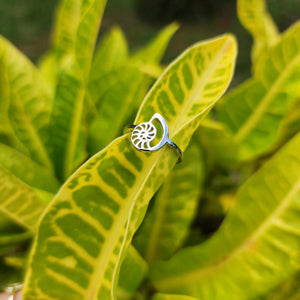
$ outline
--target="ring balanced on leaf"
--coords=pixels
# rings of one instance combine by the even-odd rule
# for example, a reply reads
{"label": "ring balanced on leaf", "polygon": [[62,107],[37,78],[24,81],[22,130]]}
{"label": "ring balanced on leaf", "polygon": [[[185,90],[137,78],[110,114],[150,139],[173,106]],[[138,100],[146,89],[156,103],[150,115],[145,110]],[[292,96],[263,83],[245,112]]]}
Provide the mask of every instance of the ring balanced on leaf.
{"label": "ring balanced on leaf", "polygon": [[[267,11],[263,0],[237,0],[240,20],[254,37],[253,60],[253,76],[223,97],[232,79],[237,53],[237,42],[231,34],[225,34],[192,45],[164,70],[159,64],[168,42],[178,27],[175,23],[167,26],[149,43],[133,54],[129,53],[127,43],[121,29],[113,28],[94,49],[106,1],[102,0],[79,1],[61,0],[54,25],[52,46],[38,66],[34,65],[5,38],[0,37],[0,278],[1,287],[13,282],[24,282],[23,300],[54,300],[61,299],[84,300],[136,299],[173,300],[244,300],[262,297],[274,300],[274,295],[286,300],[285,285],[296,298],[299,267],[299,223],[300,163],[299,108],[300,30],[299,22],[280,34]],[[118,136],[128,121],[134,124],[132,133]],[[186,153],[183,162],[175,165],[182,152]],[[153,77],[158,78],[152,87]]]}

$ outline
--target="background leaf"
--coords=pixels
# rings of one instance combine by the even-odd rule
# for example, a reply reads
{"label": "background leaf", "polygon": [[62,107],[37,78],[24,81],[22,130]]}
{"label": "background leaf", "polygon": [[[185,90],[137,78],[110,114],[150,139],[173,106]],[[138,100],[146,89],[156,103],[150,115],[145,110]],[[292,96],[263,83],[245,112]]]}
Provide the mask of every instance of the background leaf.
{"label": "background leaf", "polygon": [[58,190],[59,184],[57,180],[53,174],[46,168],[36,163],[26,156],[14,149],[10,147],[0,143],[0,166],[6,169],[22,181],[33,187],[54,193]]}
{"label": "background leaf", "polygon": [[48,124],[50,115],[51,103],[51,95],[50,91],[37,70],[19,51],[4,38],[0,36],[0,58],[1,62],[0,79],[4,81],[1,99],[6,98],[8,105],[9,119],[15,134],[23,145],[27,150],[31,158],[38,162],[42,163],[51,170],[52,166],[46,145],[48,141]]}
{"label": "background leaf", "polygon": [[120,270],[118,286],[117,294],[119,299],[132,299],[139,286],[146,276],[148,269],[148,265],[135,249],[134,247],[129,247],[128,252],[121,266]]}
{"label": "background leaf", "polygon": [[150,211],[146,216],[134,240],[134,245],[149,264],[158,259],[166,259],[178,249],[186,236],[197,209],[198,200],[201,192],[204,178],[204,165],[202,153],[198,145],[194,141],[184,153],[184,161],[176,166],[175,168],[167,178],[156,196],[154,200],[154,204]]}
{"label": "background leaf", "polygon": [[300,140],[299,133],[293,140],[242,186],[238,193],[235,206],[230,212],[219,230],[214,236],[202,245],[188,248],[179,252],[168,262],[160,262],[154,265],[150,271],[153,282],[159,291],[185,294],[194,296],[203,299],[240,299],[249,299],[266,292],[299,269],[299,217],[300,205],[299,201],[300,189],[300,162],[299,158]]}
{"label": "background leaf", "polygon": [[284,33],[279,42],[269,51],[268,55],[258,68],[256,78],[248,80],[226,96],[219,108],[219,118],[228,128],[234,136],[235,141],[239,147],[239,155],[240,159],[245,160],[251,159],[268,151],[273,147],[278,137],[281,124],[286,113],[299,94],[300,50],[300,23],[298,22]]}
{"label": "background leaf", "polygon": [[181,295],[167,294],[160,294],[158,293],[157,295],[156,293],[152,299],[153,300],[197,300],[197,298]]}
{"label": "background leaf", "polygon": [[178,24],[171,24],[164,29],[148,44],[143,48],[139,50],[131,60],[117,68],[113,69],[109,72],[104,73],[99,71],[100,76],[96,76],[96,70],[94,73],[94,78],[91,78],[90,85],[92,101],[96,103],[98,111],[97,115],[91,124],[89,130],[89,148],[92,155],[104,148],[111,141],[123,132],[124,127],[128,121],[137,110],[149,87],[152,79],[141,71],[141,66],[145,64],[158,64],[161,59],[166,48],[172,36],[178,28]]}
{"label": "background leaf", "polygon": [[35,193],[30,187],[23,183],[14,176],[7,171],[1,167],[0,170],[0,175],[1,180],[0,189],[0,211],[6,216],[14,222],[27,229],[33,232],[35,228],[43,210],[44,210],[45,206]]}
{"label": "background leaf", "polygon": [[51,118],[50,127],[52,150],[51,156],[55,166],[56,173],[59,178],[65,178],[69,176],[75,168],[85,157],[85,133],[84,129],[86,88],[91,64],[94,46],[97,36],[99,25],[104,9],[106,0],[94,0],[92,1],[82,1],[80,8],[80,21],[77,27],[73,28],[76,32],[74,40],[74,46],[69,50],[65,56],[63,64],[58,72],[56,93],[54,102],[53,111]]}
{"label": "background leaf", "polygon": [[265,0],[237,0],[237,10],[238,16],[240,21],[253,37],[254,43],[251,54],[252,58],[253,68],[255,69],[259,62],[261,57],[265,55],[272,46],[276,43],[279,38],[278,30],[275,24],[267,10]]}

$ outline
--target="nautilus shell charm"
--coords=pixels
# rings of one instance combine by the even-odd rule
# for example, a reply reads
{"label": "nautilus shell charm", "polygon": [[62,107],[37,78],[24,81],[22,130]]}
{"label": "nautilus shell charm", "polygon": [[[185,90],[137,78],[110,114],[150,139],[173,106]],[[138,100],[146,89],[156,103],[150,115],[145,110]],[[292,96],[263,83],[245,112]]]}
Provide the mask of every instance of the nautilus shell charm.
{"label": "nautilus shell charm", "polygon": [[155,139],[157,132],[156,127],[150,122],[146,122],[148,123],[142,123],[136,126],[133,131],[131,137],[132,144],[139,150],[150,151],[151,151],[151,149],[150,142],[151,142]]}
{"label": "nautilus shell charm", "polygon": [[[130,128],[134,128],[131,134],[131,141],[133,146],[137,149],[141,151],[154,151],[162,148],[165,144],[169,144],[173,148],[175,149],[179,156],[178,162],[180,162],[182,157],[181,151],[176,144],[169,139],[169,132],[167,124],[163,117],[159,113],[155,113],[149,122],[145,122],[137,125],[131,125]],[[162,131],[162,137],[159,142],[155,145],[151,145],[151,142],[153,142],[157,135],[157,130],[153,123],[154,119],[158,121],[161,127]]]}

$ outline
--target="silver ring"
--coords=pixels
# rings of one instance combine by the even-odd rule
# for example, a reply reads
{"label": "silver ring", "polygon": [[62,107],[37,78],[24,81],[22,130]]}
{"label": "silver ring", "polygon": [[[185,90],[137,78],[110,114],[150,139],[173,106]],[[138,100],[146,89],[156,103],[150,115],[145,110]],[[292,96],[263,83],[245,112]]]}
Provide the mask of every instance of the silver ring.
{"label": "silver ring", "polygon": [[[166,144],[172,147],[176,152],[178,156],[178,160],[177,163],[180,163],[182,160],[182,152],[178,146],[174,142],[169,139],[169,132],[167,124],[163,117],[159,113],[155,113],[152,117],[150,121],[148,122],[141,123],[137,125],[129,125],[126,129],[132,129],[131,138],[131,143],[137,150],[142,151],[155,151],[160,149]],[[156,145],[152,146],[149,144],[156,138],[157,130],[153,123],[154,120],[158,120],[162,129],[162,137],[160,141]]]}

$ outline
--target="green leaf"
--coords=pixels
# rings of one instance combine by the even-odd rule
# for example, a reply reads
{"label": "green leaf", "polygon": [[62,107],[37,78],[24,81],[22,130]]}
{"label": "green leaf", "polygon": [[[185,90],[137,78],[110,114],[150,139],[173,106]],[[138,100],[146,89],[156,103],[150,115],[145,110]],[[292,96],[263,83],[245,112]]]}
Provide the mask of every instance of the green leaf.
{"label": "green leaf", "polygon": [[273,147],[278,137],[281,124],[285,115],[288,111],[290,106],[296,99],[299,94],[299,90],[300,78],[299,74],[300,66],[300,45],[299,41],[300,31],[300,21],[293,26],[282,36],[280,40],[269,52],[268,57],[258,66],[257,71],[256,78],[247,81],[229,94],[220,105],[219,110],[219,118],[228,128],[234,136],[235,141],[239,147],[239,157],[243,160],[251,159],[268,151]]}
{"label": "green leaf", "polygon": [[39,62],[39,68],[43,76],[53,89],[55,89],[58,73],[61,65],[69,54],[72,52],[75,46],[75,41],[77,32],[77,28],[80,21],[81,5],[81,1],[73,0],[60,0],[58,6],[56,10],[54,24],[51,35],[52,39],[51,44],[51,49],[47,53],[43,55]]}
{"label": "green leaf", "polygon": [[116,68],[125,63],[128,58],[129,53],[128,52],[128,47],[126,39],[120,27],[113,27],[103,38],[97,48],[92,64],[90,76],[90,80],[95,80],[100,77],[104,74]]}
{"label": "green leaf", "polygon": [[221,123],[213,120],[205,119],[201,124],[197,132],[197,137],[201,145],[205,151],[206,162],[210,165],[216,164],[223,166],[228,166],[234,164],[237,160],[237,146],[236,146],[232,136],[225,126]]}
{"label": "green leaf", "polygon": [[202,154],[200,148],[196,143],[192,143],[184,154],[184,159],[182,163],[177,165],[167,178],[154,200],[155,201],[151,211],[147,214],[134,240],[134,244],[137,249],[149,264],[156,260],[169,258],[181,245],[188,232],[188,230],[195,215],[198,202],[204,178],[204,166]]}
{"label": "green leaf", "polygon": [[[147,153],[136,151],[131,144],[128,133],[115,140],[106,148],[93,157],[74,173],[61,189],[44,214],[35,242],[30,266],[27,275],[23,299],[58,299],[68,297],[72,299],[114,299],[114,291],[116,286],[118,270],[134,233],[142,221],[149,201],[177,161],[178,157],[170,147],[165,147],[157,152]],[[182,54],[165,72],[146,97],[138,116],[137,123],[144,120],[149,121],[149,115],[154,111],[162,114],[167,120],[170,131],[170,136],[184,152],[193,133],[203,118],[226,89],[232,76],[236,53],[236,41],[231,35],[226,35],[194,45]]]}
{"label": "green leaf", "polygon": [[118,286],[117,294],[119,299],[132,299],[136,291],[141,283],[145,277],[148,270],[148,265],[134,248],[130,247],[126,256],[121,266],[120,271]]}
{"label": "green leaf", "polygon": [[26,257],[23,255],[9,255],[11,256],[6,256],[4,259],[5,264],[10,267],[12,267],[16,269],[20,269],[22,270],[26,265]]}
{"label": "green leaf", "polygon": [[10,147],[0,143],[0,166],[6,169],[22,181],[33,187],[55,193],[58,190],[59,184],[57,180],[54,176],[49,170],[42,166],[36,163],[26,156]]}
{"label": "green leaf", "polygon": [[61,59],[70,53],[74,47],[77,36],[77,31],[79,22],[82,15],[81,9],[82,1],[72,0],[61,0],[57,8],[56,13],[54,25],[52,31],[52,50],[54,55],[57,60]]}
{"label": "green leaf", "polygon": [[286,280],[278,285],[278,286],[271,291],[270,291],[266,294],[257,298],[254,299],[256,300],[283,300],[281,299],[288,300],[296,300],[300,298],[299,281],[300,283],[300,272],[298,272],[291,277]]}
{"label": "green leaf", "polygon": [[[13,234],[3,235],[2,233],[0,236],[0,249],[4,246],[17,244],[24,241],[29,239],[32,238],[32,232],[28,231],[25,231],[25,232]],[[2,219],[2,216],[1,217]]]}
{"label": "green leaf", "polygon": [[196,300],[198,299],[193,297],[182,295],[167,294],[163,294],[157,293],[159,294],[155,294],[153,298],[152,296],[152,300]]}
{"label": "green leaf", "polygon": [[80,12],[80,21],[75,29],[76,33],[73,47],[69,50],[65,56],[64,62],[58,72],[56,93],[54,103],[53,111],[50,124],[52,151],[51,155],[53,160],[58,177],[63,178],[68,177],[75,168],[85,157],[85,133],[84,126],[85,108],[84,110],[86,91],[86,87],[90,69],[94,46],[97,36],[98,29],[105,5],[106,0],[92,0],[90,1],[81,1]]}
{"label": "green leaf", "polygon": [[278,139],[278,143],[276,144],[281,144],[288,140],[298,132],[300,131],[300,98],[298,97],[294,103],[293,101],[293,103],[285,117],[282,123],[282,125],[280,129],[280,133]]}
{"label": "green leaf", "polygon": [[93,154],[99,151],[115,138],[122,133],[128,119],[135,113],[146,93],[151,81],[148,75],[143,74],[140,66],[146,63],[158,63],[160,60],[169,41],[177,29],[179,25],[171,24],[164,29],[145,47],[135,54],[134,58],[126,64],[107,73],[100,72],[100,76],[96,77],[96,71],[93,79],[92,77],[90,83],[91,96],[96,104],[98,109],[98,113],[95,119],[91,124],[89,130],[89,151]]}
{"label": "green leaf", "polygon": [[265,0],[237,0],[237,10],[238,16],[240,21],[243,25],[250,33],[253,37],[254,43],[251,54],[253,63],[255,70],[260,60],[278,40],[279,36],[278,30],[275,24],[267,10]]}
{"label": "green leaf", "polygon": [[299,201],[300,191],[300,161],[299,157],[300,145],[300,135],[298,134],[295,138],[241,187],[238,193],[235,205],[232,209],[216,234],[204,244],[194,247],[187,248],[179,252],[169,261],[156,263],[150,271],[150,276],[156,288],[161,292],[174,293],[183,293],[203,299],[237,300],[250,299],[265,292],[276,285],[299,269],[300,262],[299,249],[300,224],[299,219],[300,205]]}
{"label": "green leaf", "polygon": [[1,98],[5,97],[9,104],[9,115],[11,124],[17,137],[27,149],[32,159],[41,163],[51,169],[52,166],[46,146],[48,137],[48,133],[47,129],[49,121],[51,106],[51,95],[50,91],[43,80],[38,71],[12,44],[2,37],[0,37],[0,58],[1,64],[0,77],[1,81],[4,80],[3,89],[1,89]]}
{"label": "green leaf", "polygon": [[29,186],[22,182],[13,175],[6,170],[0,167],[0,179],[1,177],[0,186],[0,212],[2,213],[11,220],[22,227],[29,230],[29,231],[34,232],[38,221],[45,207],[43,203],[37,196],[33,190]]}

